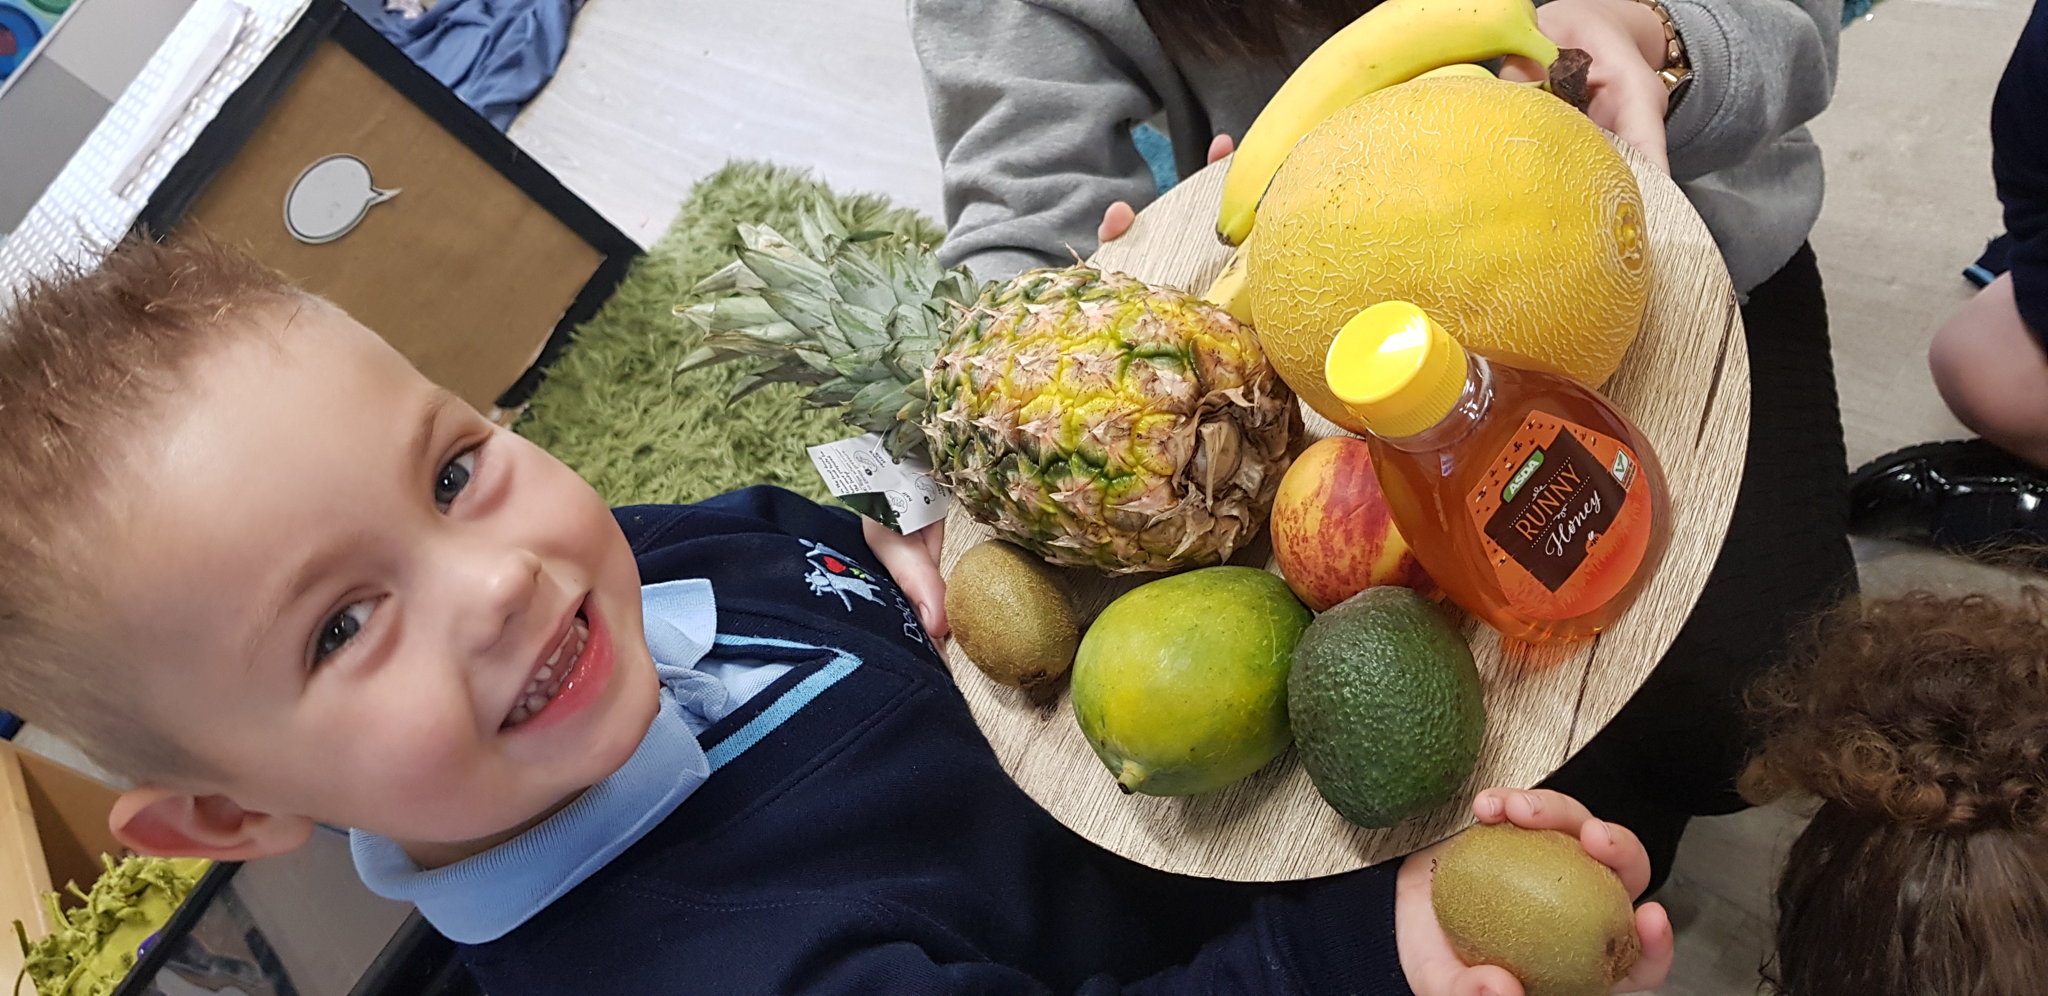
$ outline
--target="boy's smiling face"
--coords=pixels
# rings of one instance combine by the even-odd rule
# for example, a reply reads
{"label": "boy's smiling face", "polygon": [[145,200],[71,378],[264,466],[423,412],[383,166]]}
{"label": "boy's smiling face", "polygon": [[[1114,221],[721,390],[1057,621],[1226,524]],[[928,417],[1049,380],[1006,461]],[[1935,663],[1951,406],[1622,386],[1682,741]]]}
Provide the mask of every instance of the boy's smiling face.
{"label": "boy's smiling face", "polygon": [[201,358],[160,426],[137,445],[112,496],[119,523],[100,571],[115,640],[148,718],[213,772],[205,785],[148,786],[115,816],[144,850],[209,851],[269,817],[306,818],[372,830],[397,839],[425,865],[453,862],[528,827],[625,763],[646,733],[659,699],[642,632],[637,570],[625,539],[598,494],[565,466],[428,382],[375,335],[329,306],[311,302],[274,311],[284,330],[244,336]]}

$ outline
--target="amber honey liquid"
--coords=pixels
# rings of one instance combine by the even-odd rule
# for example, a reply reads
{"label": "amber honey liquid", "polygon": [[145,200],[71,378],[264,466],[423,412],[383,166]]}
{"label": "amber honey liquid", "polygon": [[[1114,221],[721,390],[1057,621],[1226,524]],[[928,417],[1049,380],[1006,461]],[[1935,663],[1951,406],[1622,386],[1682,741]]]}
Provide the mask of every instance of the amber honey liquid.
{"label": "amber honey liquid", "polygon": [[1397,526],[1431,576],[1451,600],[1511,638],[1534,642],[1588,638],[1612,624],[1628,608],[1661,561],[1669,538],[1669,506],[1660,467],[1646,439],[1598,395],[1569,378],[1490,362],[1471,355],[1466,391],[1451,413],[1427,431],[1397,439],[1370,438],[1375,468]]}

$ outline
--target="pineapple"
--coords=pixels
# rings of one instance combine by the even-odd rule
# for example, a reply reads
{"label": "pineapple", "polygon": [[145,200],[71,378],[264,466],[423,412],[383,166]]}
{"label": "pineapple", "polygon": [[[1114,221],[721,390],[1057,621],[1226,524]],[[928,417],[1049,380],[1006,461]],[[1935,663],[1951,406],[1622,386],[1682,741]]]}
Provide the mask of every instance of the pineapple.
{"label": "pineapple", "polygon": [[807,385],[813,406],[843,406],[847,423],[883,435],[893,455],[923,455],[966,510],[1006,539],[1060,565],[1093,567],[1111,573],[1153,572],[1221,562],[1258,534],[1286,461],[1294,404],[1249,330],[1222,310],[1185,294],[1086,266],[1031,271],[1003,284],[977,285],[964,269],[944,270],[929,251],[880,232],[848,233],[826,209],[800,217],[802,247],[763,226],[741,225],[739,259],[698,286],[716,299],[677,311],[704,331],[704,347],[683,362],[684,369],[748,357],[768,364],[734,386],[736,397],[772,381]]}

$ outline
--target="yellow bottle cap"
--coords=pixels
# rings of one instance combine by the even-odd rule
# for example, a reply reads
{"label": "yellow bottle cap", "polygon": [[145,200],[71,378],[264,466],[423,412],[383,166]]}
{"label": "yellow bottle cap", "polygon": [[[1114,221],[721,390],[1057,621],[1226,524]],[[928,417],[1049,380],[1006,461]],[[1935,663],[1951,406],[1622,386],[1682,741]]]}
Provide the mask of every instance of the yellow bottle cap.
{"label": "yellow bottle cap", "polygon": [[1377,436],[1393,438],[1415,435],[1432,427],[1450,413],[1464,392],[1468,377],[1465,349],[1421,309],[1405,301],[1387,301],[1365,309],[1345,324],[1326,353],[1325,379],[1336,398]]}

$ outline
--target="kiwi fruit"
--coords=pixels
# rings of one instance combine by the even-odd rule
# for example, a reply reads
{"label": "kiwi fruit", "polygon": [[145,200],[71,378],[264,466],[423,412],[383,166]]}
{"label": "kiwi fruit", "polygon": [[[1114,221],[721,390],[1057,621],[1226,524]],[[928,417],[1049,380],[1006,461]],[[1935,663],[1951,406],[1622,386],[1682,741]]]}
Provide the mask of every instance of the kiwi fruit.
{"label": "kiwi fruit", "polygon": [[1041,560],[1010,544],[988,539],[963,553],[947,580],[945,606],[952,637],[984,674],[998,683],[1033,691],[1056,682],[1070,669],[1080,642],[1080,631],[1066,595],[1055,582],[1052,569]]}
{"label": "kiwi fruit", "polygon": [[1437,856],[1432,893],[1434,911],[1456,954],[1468,964],[1492,964],[1507,970],[1522,982],[1526,996],[1606,996],[1633,967],[1642,952],[1630,898],[1617,874],[1584,851],[1578,839],[1560,832],[1501,825],[1475,825],[1452,840]]}

